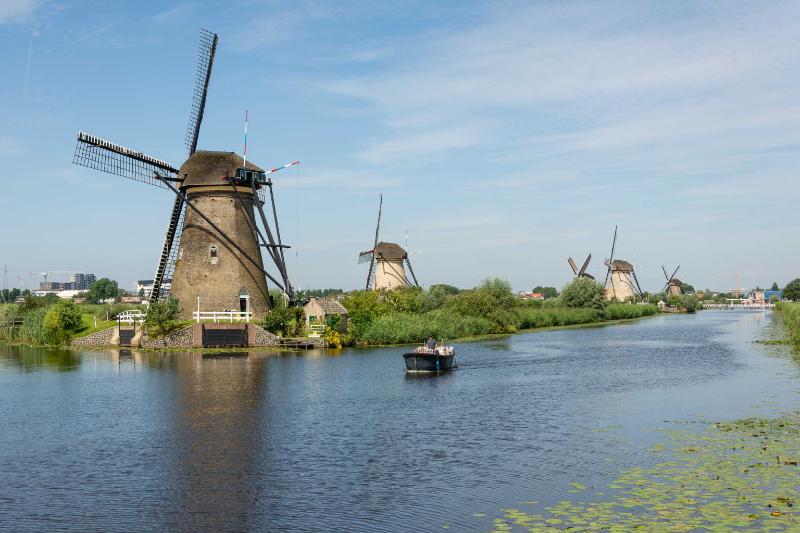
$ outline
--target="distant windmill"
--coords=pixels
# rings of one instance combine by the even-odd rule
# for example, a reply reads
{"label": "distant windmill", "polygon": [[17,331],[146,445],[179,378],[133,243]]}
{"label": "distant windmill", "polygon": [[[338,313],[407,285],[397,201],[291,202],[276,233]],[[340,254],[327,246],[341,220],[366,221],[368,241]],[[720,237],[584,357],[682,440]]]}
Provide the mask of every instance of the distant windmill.
{"label": "distant windmill", "polygon": [[667,292],[669,296],[680,296],[684,294],[683,287],[683,282],[675,277],[676,274],[680,267],[680,264],[676,267],[671,276],[667,274],[666,268],[662,264],[662,270],[665,276],[666,282],[665,286],[663,287],[662,292]]}
{"label": "distant windmill", "polygon": [[[379,233],[382,210],[382,194],[379,194],[379,208],[373,248],[359,254],[358,263],[370,263],[365,290],[379,290],[383,289],[390,290],[405,286],[419,286],[406,251],[399,244],[384,242],[379,242]],[[413,285],[408,281],[405,272],[405,266],[407,266],[414,282]]]}
{"label": "distant windmill", "polygon": [[612,299],[625,300],[642,296],[642,292],[632,263],[622,260],[614,260],[614,254],[618,228],[615,226],[610,258],[606,259],[604,263],[607,267],[605,283],[606,289],[606,299]]}
{"label": "distant windmill", "polygon": [[591,252],[584,262],[580,269],[578,269],[576,264],[572,257],[568,257],[568,262],[574,273],[575,278],[586,277],[584,278],[595,279],[592,275],[587,273],[586,270],[587,269],[591,259]]}

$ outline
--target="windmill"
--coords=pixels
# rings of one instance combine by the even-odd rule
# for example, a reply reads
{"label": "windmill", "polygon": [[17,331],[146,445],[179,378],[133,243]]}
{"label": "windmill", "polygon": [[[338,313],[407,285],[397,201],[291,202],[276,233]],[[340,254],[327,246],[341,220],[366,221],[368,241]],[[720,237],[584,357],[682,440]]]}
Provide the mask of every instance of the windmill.
{"label": "windmill", "polygon": [[568,257],[568,263],[572,269],[574,273],[575,278],[579,278],[583,277],[591,279],[596,279],[592,275],[587,273],[586,270],[587,269],[591,259],[591,252],[587,257],[580,269],[578,269],[576,264],[572,257]]}
{"label": "windmill", "polygon": [[[294,292],[288,276],[284,255],[285,244],[281,240],[271,180],[266,175],[299,163],[292,163],[266,172],[233,152],[196,150],[198,142],[218,40],[217,34],[201,29],[200,42],[190,116],[185,139],[189,157],[178,169],[164,161],[79,131],[73,163],[170,190],[175,197],[154,279],[151,302],[165,297],[164,282],[172,278],[170,291],[183,305],[182,315],[187,318],[196,303],[209,311],[237,309],[250,315],[266,312],[271,306],[267,285],[267,278],[293,302]],[[261,248],[265,249],[278,271],[278,279],[264,269]],[[274,232],[264,211],[265,187],[269,188]],[[257,224],[256,211],[263,226]]]}
{"label": "windmill", "polygon": [[610,300],[615,298],[623,301],[631,298],[642,297],[642,292],[632,263],[622,260],[614,259],[614,254],[618,228],[616,225],[615,228],[610,257],[603,262],[608,267],[604,284],[606,288],[606,298]]}
{"label": "windmill", "polygon": [[[370,263],[365,290],[379,290],[383,289],[390,290],[407,286],[419,286],[409,260],[408,253],[398,244],[379,241],[379,233],[382,210],[382,194],[379,194],[379,207],[373,248],[359,254],[358,263]],[[407,279],[404,266],[407,266],[414,282],[413,285]]]}
{"label": "windmill", "polygon": [[676,274],[680,267],[680,265],[678,265],[671,275],[672,276],[668,275],[666,268],[662,264],[662,270],[665,276],[666,282],[661,292],[667,292],[667,296],[683,296],[683,282],[675,277]]}

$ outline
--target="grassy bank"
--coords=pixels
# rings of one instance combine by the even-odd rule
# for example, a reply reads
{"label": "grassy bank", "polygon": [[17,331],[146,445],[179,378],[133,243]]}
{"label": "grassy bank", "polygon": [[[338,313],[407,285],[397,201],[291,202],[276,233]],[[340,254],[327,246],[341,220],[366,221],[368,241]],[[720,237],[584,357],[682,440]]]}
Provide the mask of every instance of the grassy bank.
{"label": "grassy bank", "polygon": [[497,334],[508,334],[523,330],[597,323],[650,316],[658,312],[657,306],[625,303],[607,303],[598,284],[587,280],[578,282],[578,295],[564,290],[570,298],[555,298],[544,301],[522,300],[512,293],[509,285],[501,280],[488,280],[474,289],[461,291],[449,286],[434,286],[428,291],[412,288],[382,293],[371,291],[359,291],[348,294],[342,302],[348,310],[350,323],[346,336],[346,344],[365,345],[384,345],[418,343],[432,335],[438,339],[459,339]]}
{"label": "grassy bank", "polygon": [[140,306],[121,304],[108,305],[76,304],[69,300],[55,300],[39,297],[27,297],[24,302],[0,306],[0,325],[7,325],[0,328],[0,342],[7,344],[21,344],[35,346],[67,346],[72,339],[88,335],[115,325],[113,318],[122,311],[141,308]]}
{"label": "grassy bank", "polygon": [[800,347],[800,302],[780,302],[776,304],[776,309],[781,313],[788,340],[794,345]]}

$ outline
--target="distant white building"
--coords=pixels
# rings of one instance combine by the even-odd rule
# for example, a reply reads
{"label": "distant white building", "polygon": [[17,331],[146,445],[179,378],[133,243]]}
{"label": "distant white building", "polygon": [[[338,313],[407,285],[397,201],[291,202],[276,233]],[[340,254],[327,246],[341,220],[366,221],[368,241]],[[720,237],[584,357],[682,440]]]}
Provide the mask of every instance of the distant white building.
{"label": "distant white building", "polygon": [[[137,282],[135,291],[136,295],[142,294],[144,300],[149,300],[153,290],[154,280],[150,279],[151,280],[138,280]],[[161,291],[164,293],[168,293],[171,288],[172,279],[167,279],[162,282],[161,287]]]}

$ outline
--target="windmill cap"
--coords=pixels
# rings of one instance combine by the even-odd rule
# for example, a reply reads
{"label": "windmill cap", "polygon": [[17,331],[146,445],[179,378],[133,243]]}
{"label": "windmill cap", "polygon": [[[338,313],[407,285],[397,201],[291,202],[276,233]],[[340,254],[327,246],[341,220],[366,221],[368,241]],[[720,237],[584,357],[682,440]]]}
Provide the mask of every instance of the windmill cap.
{"label": "windmill cap", "polygon": [[374,250],[375,256],[378,258],[386,260],[404,260],[407,256],[406,251],[399,245],[395,243],[379,242]]}
{"label": "windmill cap", "polygon": [[[234,152],[218,151],[195,151],[183,164],[179,170],[178,177],[184,179],[183,186],[220,186],[220,177],[231,177],[235,175],[236,170],[245,166],[243,158]],[[249,170],[264,171],[248,160],[246,168]]]}
{"label": "windmill cap", "polygon": [[621,271],[633,271],[633,265],[629,262],[622,260],[613,260],[610,265],[612,270]]}

